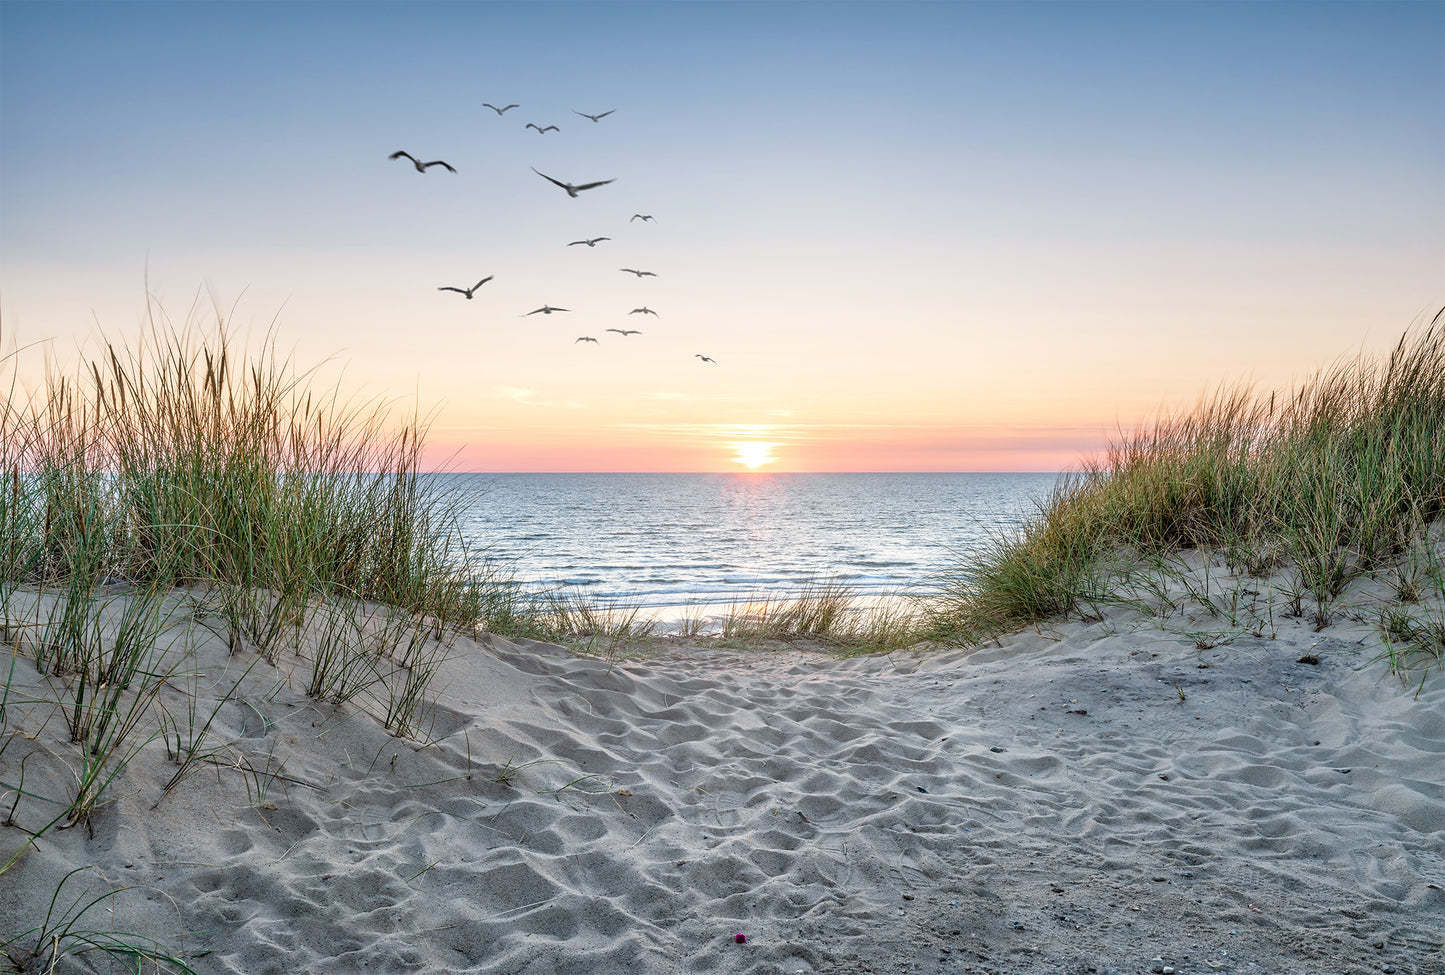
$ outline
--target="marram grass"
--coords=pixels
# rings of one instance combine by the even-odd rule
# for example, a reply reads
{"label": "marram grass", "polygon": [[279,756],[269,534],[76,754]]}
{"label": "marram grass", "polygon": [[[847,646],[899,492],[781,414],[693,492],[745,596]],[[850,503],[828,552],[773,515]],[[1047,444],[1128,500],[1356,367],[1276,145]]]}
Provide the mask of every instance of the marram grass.
{"label": "marram grass", "polygon": [[341,596],[386,603],[446,625],[467,625],[486,620],[504,595],[485,562],[465,548],[451,508],[419,468],[427,421],[415,414],[396,424],[382,402],[346,400],[338,389],[316,387],[317,370],[300,370],[268,341],[249,356],[219,326],[207,337],[192,327],[180,333],[151,329],[133,349],[107,348],[70,377],[51,370],[42,392],[22,398],[12,382],[0,416],[0,585],[91,585],[105,579],[209,588],[235,642],[243,638],[264,652],[308,610],[309,602]]}
{"label": "marram grass", "polygon": [[1428,325],[1408,331],[1384,360],[1363,356],[1339,361],[1287,394],[1256,395],[1246,387],[1224,387],[1189,412],[1167,417],[1113,443],[1103,458],[1088,462],[1081,473],[1064,478],[1022,530],[998,539],[990,552],[957,567],[932,601],[928,631],[934,639],[971,642],[1030,625],[1116,595],[1141,559],[1200,546],[1223,551],[1232,565],[1256,575],[1289,571],[1320,623],[1328,622],[1331,602],[1353,577],[1399,558],[1424,527],[1445,512],[1445,315],[1444,309]]}
{"label": "marram grass", "polygon": [[[0,683],[0,791],[6,807],[0,828],[21,830],[26,837],[0,864],[4,876],[50,831],[85,826],[111,801],[112,786],[141,751],[158,741],[177,770],[161,791],[162,800],[204,764],[242,777],[255,804],[265,804],[270,786],[291,783],[268,722],[269,754],[249,755],[212,726],[235,687],[204,708],[186,666],[197,623],[228,639],[233,653],[254,652],[251,667],[274,665],[283,652],[311,657],[305,689],[311,697],[366,710],[395,735],[428,739],[428,688],[459,632],[516,624],[516,590],[463,542],[455,513],[465,499],[441,495],[419,468],[427,421],[415,414],[395,420],[384,403],[350,399],[278,354],[270,337],[254,352],[232,340],[221,323],[207,333],[189,323],[179,331],[153,325],[132,347],[110,345],[69,374],[50,364],[36,391],[24,389],[16,351],[0,357],[0,642],[12,657]],[[91,907],[121,892],[108,886],[26,932],[0,932],[0,957],[18,967],[53,966],[64,956],[98,952],[160,971],[191,971],[185,960],[126,933],[82,931],[76,924]],[[74,782],[65,795],[39,795],[26,780],[27,761],[40,753],[65,766]],[[39,698],[12,693],[16,661],[28,656],[45,681]]]}

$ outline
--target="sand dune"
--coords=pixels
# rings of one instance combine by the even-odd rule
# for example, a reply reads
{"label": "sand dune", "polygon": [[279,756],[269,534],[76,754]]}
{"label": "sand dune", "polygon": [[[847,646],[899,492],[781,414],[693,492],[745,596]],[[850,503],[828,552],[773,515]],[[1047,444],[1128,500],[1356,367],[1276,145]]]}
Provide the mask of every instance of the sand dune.
{"label": "sand dune", "polygon": [[[1379,632],[1348,619],[1319,632],[1299,618],[1204,650],[1183,634],[1184,623],[1124,612],[1016,635],[987,648],[840,660],[805,650],[765,653],[677,645],[613,665],[547,645],[488,637],[455,641],[427,725],[428,745],[390,735],[364,708],[323,706],[305,697],[299,657],[262,664],[203,631],[174,650],[195,655],[159,702],[179,714],[194,691],[203,713],[234,688],[210,729],[226,750],[166,796],[160,789],[176,768],[155,739],[126,768],[89,826],[45,833],[0,880],[4,937],[42,923],[52,891],[78,866],[65,891],[130,887],[85,916],[85,927],[153,937],[204,973],[511,972],[532,974],[613,972],[1445,972],[1445,677],[1434,671],[1417,695],[1378,662]],[[55,710],[15,704],[45,697],[44,679],[17,656],[6,730],[23,729],[0,758],[8,787],[26,764],[16,822],[34,830],[56,813],[43,796],[65,797],[74,763]],[[24,832],[0,829],[4,860],[25,842]]]}

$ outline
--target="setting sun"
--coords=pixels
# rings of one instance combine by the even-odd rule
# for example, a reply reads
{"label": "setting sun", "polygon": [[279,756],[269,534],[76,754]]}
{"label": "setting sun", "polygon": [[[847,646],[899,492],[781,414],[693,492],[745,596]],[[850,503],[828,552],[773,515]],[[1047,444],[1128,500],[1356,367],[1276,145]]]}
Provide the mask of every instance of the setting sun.
{"label": "setting sun", "polygon": [[756,469],[776,460],[771,451],[776,444],[771,442],[755,441],[751,442],[737,442],[732,445],[736,453],[734,462],[739,463],[750,469]]}

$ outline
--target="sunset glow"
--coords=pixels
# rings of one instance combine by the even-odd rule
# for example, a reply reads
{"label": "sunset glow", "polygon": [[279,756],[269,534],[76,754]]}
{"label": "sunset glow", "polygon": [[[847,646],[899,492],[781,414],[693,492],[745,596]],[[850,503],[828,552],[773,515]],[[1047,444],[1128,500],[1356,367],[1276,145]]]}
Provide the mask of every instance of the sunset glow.
{"label": "sunset glow", "polygon": [[776,444],[768,442],[740,442],[732,445],[736,453],[734,461],[750,469],[757,469],[776,460],[771,451]]}

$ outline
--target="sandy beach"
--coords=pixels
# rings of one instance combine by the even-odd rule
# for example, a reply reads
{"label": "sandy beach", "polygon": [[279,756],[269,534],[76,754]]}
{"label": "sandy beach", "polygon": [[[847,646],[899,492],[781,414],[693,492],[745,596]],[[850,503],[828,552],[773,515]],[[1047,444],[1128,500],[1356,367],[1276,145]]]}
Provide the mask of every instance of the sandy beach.
{"label": "sandy beach", "polygon": [[0,2],[0,975],[1445,975],[1445,0],[608,2]]}
{"label": "sandy beach", "polygon": [[[840,660],[810,648],[764,651],[660,643],[636,659],[600,661],[545,644],[484,636],[454,639],[420,730],[410,739],[388,733],[364,698],[339,708],[305,697],[305,655],[260,661],[189,620],[169,634],[168,652],[188,661],[157,699],[158,714],[209,716],[209,759],[166,795],[161,789],[178,767],[154,735],[110,784],[89,822],[42,833],[0,882],[0,917],[7,935],[46,928],[79,896],[126,888],[92,907],[73,927],[151,939],[201,972],[739,972],[1141,972],[1436,973],[1445,971],[1445,681],[1437,669],[1408,685],[1387,668],[1367,608],[1387,597],[1379,578],[1352,584],[1328,628],[1274,614],[1257,636],[1181,610],[1163,618],[1130,608],[1023,632],[971,651],[940,649]],[[30,657],[15,654],[6,719],[4,860],[19,852],[74,791],[77,760],[56,707]],[[61,972],[110,964],[92,951],[65,959]],[[13,618],[45,601],[15,596]]]}

